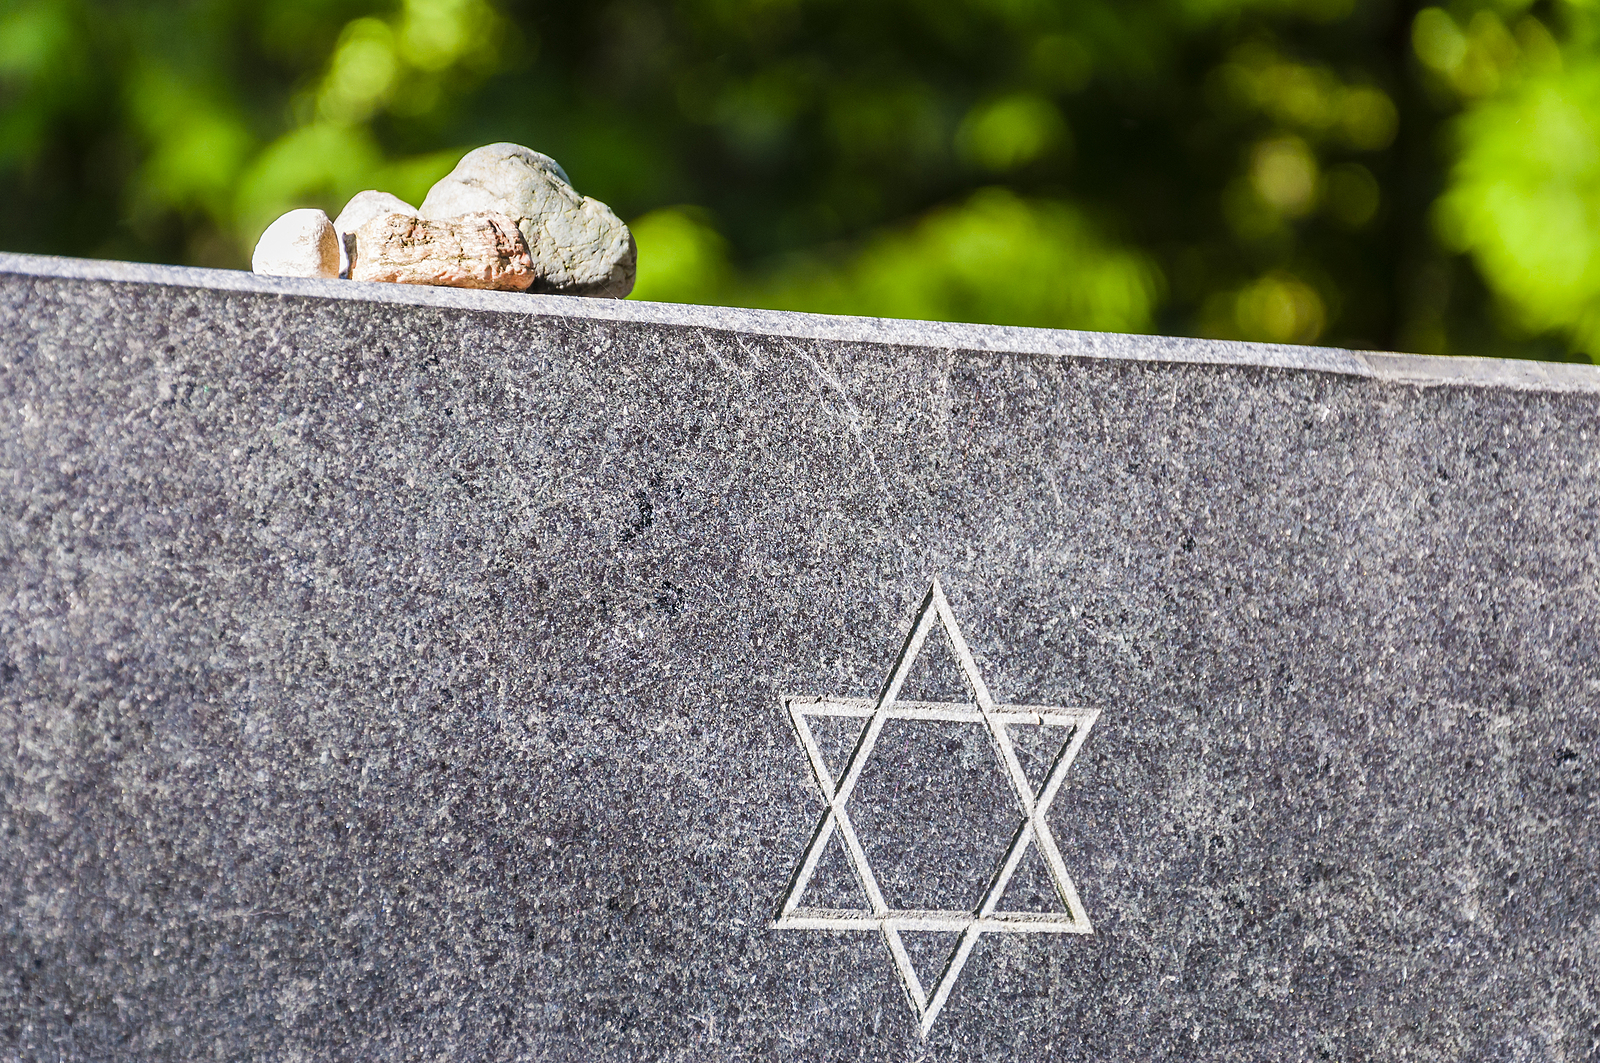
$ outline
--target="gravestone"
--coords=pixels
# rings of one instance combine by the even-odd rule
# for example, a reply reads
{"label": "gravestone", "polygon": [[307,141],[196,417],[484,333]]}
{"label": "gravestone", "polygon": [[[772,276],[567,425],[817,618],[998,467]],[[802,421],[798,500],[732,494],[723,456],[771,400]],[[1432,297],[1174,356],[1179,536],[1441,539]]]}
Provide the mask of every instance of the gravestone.
{"label": "gravestone", "polygon": [[483,293],[5,255],[0,272],[0,1059],[39,1060],[1589,1060],[1600,1058],[1600,455],[1600,371],[1579,367]]}

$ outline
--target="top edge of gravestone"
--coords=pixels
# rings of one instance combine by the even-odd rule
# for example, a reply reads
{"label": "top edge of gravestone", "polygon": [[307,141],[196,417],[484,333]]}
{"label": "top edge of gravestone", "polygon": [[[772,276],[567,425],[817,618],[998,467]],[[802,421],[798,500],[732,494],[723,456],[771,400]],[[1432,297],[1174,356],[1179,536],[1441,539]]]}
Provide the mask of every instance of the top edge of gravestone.
{"label": "top edge of gravestone", "polygon": [[1356,351],[1337,348],[930,321],[841,316],[784,311],[487,291],[439,287],[269,276],[240,271],[0,252],[0,275],[172,287],[521,314],[535,317],[634,322],[786,338],[1095,359],[1259,367],[1338,374],[1420,386],[1456,385],[1541,391],[1600,393],[1600,366],[1523,360]]}

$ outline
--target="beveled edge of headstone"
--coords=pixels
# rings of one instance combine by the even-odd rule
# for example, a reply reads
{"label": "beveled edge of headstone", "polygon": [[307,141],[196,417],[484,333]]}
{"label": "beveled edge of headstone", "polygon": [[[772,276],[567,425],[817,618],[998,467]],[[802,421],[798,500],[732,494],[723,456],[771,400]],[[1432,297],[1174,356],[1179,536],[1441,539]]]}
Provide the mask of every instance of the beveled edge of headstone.
{"label": "beveled edge of headstone", "polygon": [[635,322],[785,338],[1097,359],[1261,367],[1348,375],[1400,384],[1491,387],[1538,391],[1600,393],[1600,366],[1508,359],[1367,352],[1334,348],[1036,328],[845,316],[782,311],[333,280],[275,277],[240,271],[0,252],[0,274],[200,289],[519,314],[540,317]]}

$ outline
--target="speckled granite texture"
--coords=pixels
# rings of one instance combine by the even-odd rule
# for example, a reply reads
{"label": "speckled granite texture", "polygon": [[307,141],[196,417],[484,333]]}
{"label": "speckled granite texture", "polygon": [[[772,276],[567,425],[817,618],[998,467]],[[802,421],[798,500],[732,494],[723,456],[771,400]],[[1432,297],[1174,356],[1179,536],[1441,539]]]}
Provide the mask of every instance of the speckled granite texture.
{"label": "speckled granite texture", "polygon": [[[1600,1057],[1600,382],[1594,370],[422,290],[0,255],[0,1060],[535,1060],[1590,1061]],[[880,936],[768,928],[824,805],[779,701],[784,694],[875,695],[935,575],[997,700],[1101,709],[1048,819],[1096,933],[983,937],[925,1040]],[[908,908],[971,904],[1015,824],[989,747],[975,734],[907,724],[885,737],[850,806],[891,899]],[[930,699],[962,696],[931,663],[913,682]]]}

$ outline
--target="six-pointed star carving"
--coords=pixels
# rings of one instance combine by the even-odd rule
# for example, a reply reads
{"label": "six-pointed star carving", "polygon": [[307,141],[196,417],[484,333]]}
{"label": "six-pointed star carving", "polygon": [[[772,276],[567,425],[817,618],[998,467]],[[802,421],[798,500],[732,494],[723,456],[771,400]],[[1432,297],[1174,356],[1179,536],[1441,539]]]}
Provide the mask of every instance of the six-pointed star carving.
{"label": "six-pointed star carving", "polygon": [[[1046,814],[1098,714],[1098,710],[995,704],[937,580],[933,581],[886,683],[877,699],[789,697],[783,700],[827,806],[791,881],[772,926],[777,929],[881,932],[924,1035],[930,1030],[980,936],[985,933],[1092,933],[1092,927],[1049,828]],[[891,910],[887,904],[845,806],[886,723],[892,719],[983,725],[1014,793],[1022,818],[976,910]],[[975,700],[970,703],[905,702],[897,696],[935,623],[941,626]],[[829,841],[838,832],[849,862],[866,896],[871,910],[805,908],[800,903]],[[998,904],[1029,846],[1037,844],[1063,910],[1052,913],[999,911]],[[1072,728],[1036,794],[1021,765],[1007,727],[1015,725],[1043,725]],[[868,718],[867,722],[837,781],[831,774],[806,718],[819,716]],[[923,987],[900,935],[904,931],[959,931],[960,939],[932,988]]]}

